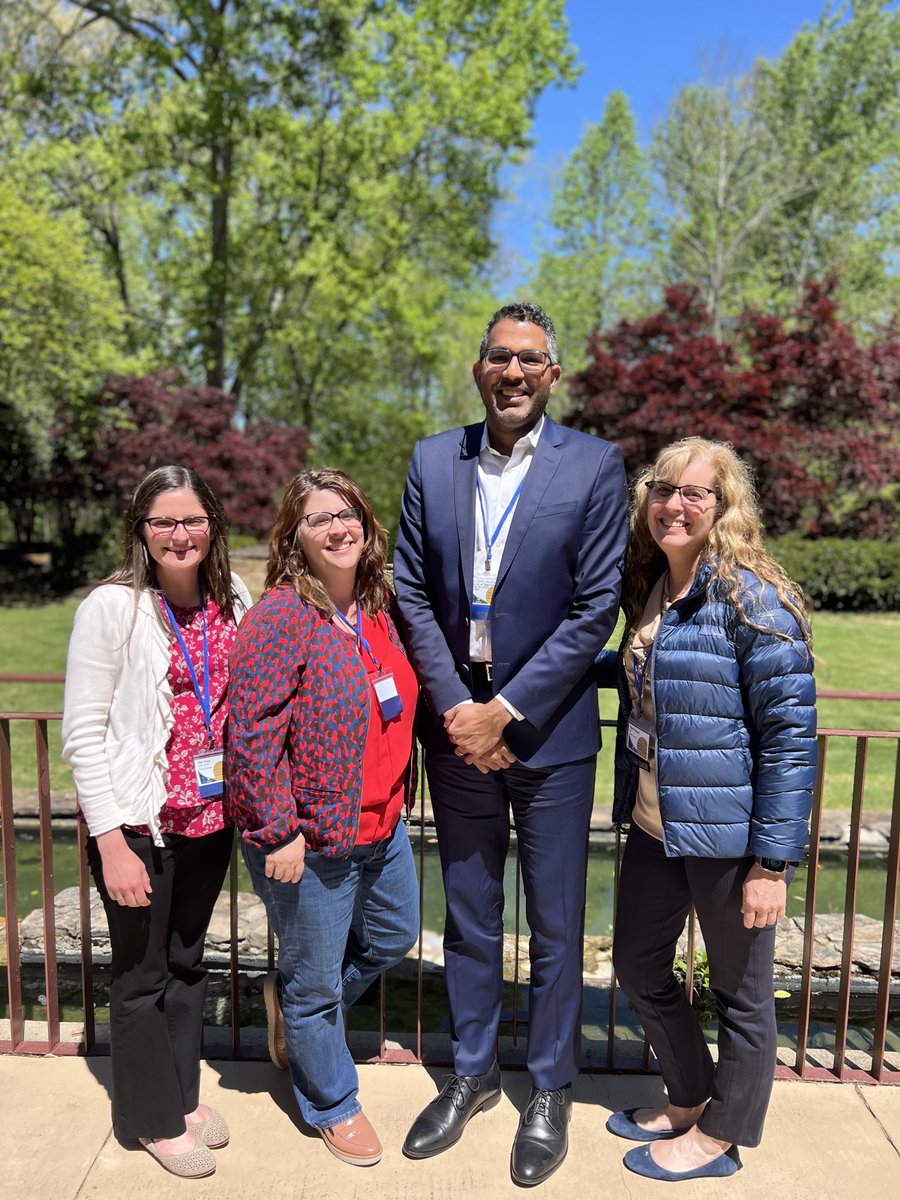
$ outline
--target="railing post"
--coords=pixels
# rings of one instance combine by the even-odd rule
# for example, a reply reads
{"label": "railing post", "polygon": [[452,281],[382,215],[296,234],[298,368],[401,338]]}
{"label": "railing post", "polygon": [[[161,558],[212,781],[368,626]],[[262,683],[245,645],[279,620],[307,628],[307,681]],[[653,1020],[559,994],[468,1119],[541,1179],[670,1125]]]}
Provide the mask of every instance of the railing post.
{"label": "railing post", "polygon": [[859,865],[860,831],[867,761],[868,738],[860,735],[857,739],[857,744],[852,803],[842,944],[840,985],[835,1027],[835,1043],[833,1068],[839,1079],[843,1079],[845,1074],[846,1041],[849,1021],[854,932]]}
{"label": "railing post", "polygon": [[36,719],[34,723],[38,788],[41,873],[41,890],[44,936],[44,972],[47,1022],[47,1052],[58,1050],[60,1038],[59,1000],[52,830],[49,767],[48,724],[46,719]]}
{"label": "railing post", "polygon": [[85,1055],[89,1055],[95,1046],[96,1034],[93,992],[92,917],[91,913],[90,892],[91,879],[86,857],[86,825],[79,821],[77,828],[78,874],[81,950],[81,980],[84,1021],[84,1034],[83,1047]]}
{"label": "railing post", "polygon": [[801,975],[801,995],[799,1011],[795,1068],[801,1079],[805,1077],[811,1002],[812,972],[815,932],[816,901],[819,860],[821,817],[824,793],[825,768],[828,745],[828,737],[820,734],[817,739],[819,752],[817,776],[812,805],[810,843],[806,894],[804,908],[804,927]]}
{"label": "railing post", "polygon": [[16,889],[15,835],[11,762],[11,743],[10,720],[5,717],[0,720],[0,838],[2,842],[6,939],[8,996],[10,1020],[10,1049],[14,1052],[24,1040],[24,1021]]}
{"label": "railing post", "polygon": [[887,877],[883,921],[881,954],[879,968],[872,1060],[872,1073],[878,1083],[884,1082],[884,1062],[891,989],[892,967],[898,894],[898,877],[900,873],[900,741],[897,742],[891,828],[887,864]]}

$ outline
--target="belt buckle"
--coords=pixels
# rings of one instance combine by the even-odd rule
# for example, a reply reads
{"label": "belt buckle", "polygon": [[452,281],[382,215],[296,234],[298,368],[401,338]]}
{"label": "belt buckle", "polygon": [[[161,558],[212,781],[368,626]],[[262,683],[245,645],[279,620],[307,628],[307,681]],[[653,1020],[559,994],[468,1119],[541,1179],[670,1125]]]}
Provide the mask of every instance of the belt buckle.
{"label": "belt buckle", "polygon": [[487,682],[492,682],[492,663],[487,661],[483,663],[486,675]]}

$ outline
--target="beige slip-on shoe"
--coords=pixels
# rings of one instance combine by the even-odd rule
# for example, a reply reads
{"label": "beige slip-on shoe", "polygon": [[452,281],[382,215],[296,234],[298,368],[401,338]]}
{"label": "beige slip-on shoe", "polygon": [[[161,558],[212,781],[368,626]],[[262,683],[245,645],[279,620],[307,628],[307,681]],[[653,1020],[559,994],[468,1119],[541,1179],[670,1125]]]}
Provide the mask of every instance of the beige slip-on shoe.
{"label": "beige slip-on shoe", "polygon": [[213,1174],[216,1170],[216,1163],[209,1149],[199,1142],[192,1151],[167,1155],[160,1154],[156,1148],[152,1139],[140,1138],[139,1142],[160,1164],[164,1169],[176,1176],[183,1178],[202,1178]]}

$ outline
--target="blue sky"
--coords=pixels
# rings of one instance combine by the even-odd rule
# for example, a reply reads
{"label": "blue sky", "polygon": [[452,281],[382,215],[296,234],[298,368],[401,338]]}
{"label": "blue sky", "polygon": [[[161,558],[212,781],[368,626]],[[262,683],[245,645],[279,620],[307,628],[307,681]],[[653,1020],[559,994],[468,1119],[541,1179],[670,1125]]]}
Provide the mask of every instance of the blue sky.
{"label": "blue sky", "polygon": [[510,197],[498,210],[493,229],[502,249],[502,259],[514,285],[536,252],[555,174],[579,141],[586,123],[599,121],[607,94],[618,89],[628,96],[637,119],[641,138],[645,140],[680,86],[708,75],[708,65],[724,64],[728,74],[741,74],[759,57],[778,57],[805,23],[814,24],[825,9],[826,0],[639,0],[635,3],[613,3],[608,0],[567,0],[570,39],[578,49],[582,72],[575,88],[549,89],[539,101],[532,135],[536,145],[525,163],[507,169],[503,181]]}

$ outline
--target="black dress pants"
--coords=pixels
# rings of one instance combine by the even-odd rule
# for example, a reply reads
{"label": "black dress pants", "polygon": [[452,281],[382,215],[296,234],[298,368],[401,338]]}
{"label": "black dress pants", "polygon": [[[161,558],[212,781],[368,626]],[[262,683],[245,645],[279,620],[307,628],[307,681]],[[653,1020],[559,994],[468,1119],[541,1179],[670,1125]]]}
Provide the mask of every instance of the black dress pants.
{"label": "black dress pants", "polygon": [[[754,859],[667,858],[662,843],[632,824],[623,857],[612,958],[618,980],[637,1011],[661,1069],[670,1103],[685,1108],[707,1103],[697,1125],[706,1135],[751,1148],[760,1142],[773,1082],[777,1048],[773,980],[775,926],[745,929],[741,914],[742,886]],[[701,1028],[682,987],[672,972],[675,947],[692,904],[696,909],[705,942],[718,1019],[718,1062],[714,1064]]]}
{"label": "black dress pants", "polygon": [[232,827],[197,838],[165,834],[162,848],[155,845],[150,837],[123,830],[129,846],[144,862],[152,888],[149,907],[128,907],[111,900],[103,882],[101,857],[94,838],[87,841],[88,860],[107,915],[111,948],[110,1025],[113,1129],[118,1139],[173,1138],[185,1132],[184,1116],[198,1107],[203,1016],[207,979],[202,963],[206,931],[227,870],[233,839]]}

